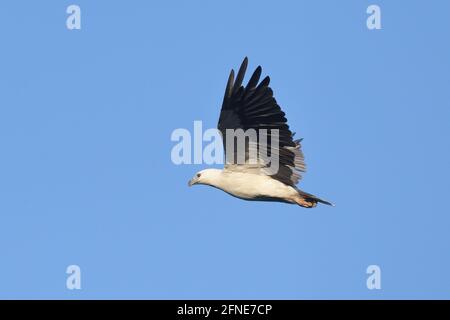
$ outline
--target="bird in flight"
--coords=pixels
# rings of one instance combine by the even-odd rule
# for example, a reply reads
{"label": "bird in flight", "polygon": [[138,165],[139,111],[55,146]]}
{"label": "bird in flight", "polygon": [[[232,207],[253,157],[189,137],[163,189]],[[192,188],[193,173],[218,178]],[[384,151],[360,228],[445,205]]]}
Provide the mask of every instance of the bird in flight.
{"label": "bird in flight", "polygon": [[[301,178],[301,173],[305,171],[304,157],[301,148],[301,139],[294,140],[294,134],[290,131],[285,114],[277,103],[269,86],[270,79],[267,75],[260,83],[262,68],[258,66],[245,87],[242,84],[249,60],[245,57],[239,69],[235,80],[234,75],[234,69],[230,71],[218,124],[218,128],[221,134],[225,151],[226,161],[223,170],[217,169],[206,169],[198,172],[189,182],[189,186],[197,184],[208,185],[222,190],[231,195],[244,200],[265,201],[273,201],[294,204],[307,208],[315,207],[319,203],[331,205],[331,203],[299,189],[295,186]],[[263,136],[271,149],[271,156],[277,156],[277,171],[270,170],[273,163],[268,163],[267,159],[259,159],[253,162],[250,156],[251,151],[262,147]],[[240,150],[233,135],[230,140],[229,133],[238,130],[256,132],[256,140],[249,139],[244,141],[244,156],[243,161],[236,161],[236,153]]]}

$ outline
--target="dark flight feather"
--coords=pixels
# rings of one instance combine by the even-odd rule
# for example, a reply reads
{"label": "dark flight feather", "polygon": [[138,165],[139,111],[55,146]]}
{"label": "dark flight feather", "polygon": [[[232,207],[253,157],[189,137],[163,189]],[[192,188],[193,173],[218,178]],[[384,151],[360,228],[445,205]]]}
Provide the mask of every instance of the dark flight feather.
{"label": "dark flight feather", "polygon": [[[270,129],[277,129],[279,132],[279,149],[275,151],[279,157],[279,169],[277,173],[271,175],[271,177],[294,187],[301,178],[301,172],[305,171],[304,157],[301,148],[301,139],[293,140],[294,134],[290,131],[285,114],[277,103],[273,96],[273,92],[269,85],[271,79],[267,76],[258,84],[263,69],[258,65],[245,87],[242,84],[248,64],[247,56],[243,61],[239,69],[236,79],[234,81],[234,71],[232,70],[228,79],[221,111],[219,119],[218,128],[221,131],[225,149],[226,143],[226,129],[241,129],[246,130],[255,128],[259,142],[259,129],[268,129],[267,136],[269,151],[270,149],[271,133]],[[246,160],[248,160],[249,149],[249,143],[246,147]],[[226,159],[236,159],[233,157]],[[232,162],[231,165],[236,164]]]}

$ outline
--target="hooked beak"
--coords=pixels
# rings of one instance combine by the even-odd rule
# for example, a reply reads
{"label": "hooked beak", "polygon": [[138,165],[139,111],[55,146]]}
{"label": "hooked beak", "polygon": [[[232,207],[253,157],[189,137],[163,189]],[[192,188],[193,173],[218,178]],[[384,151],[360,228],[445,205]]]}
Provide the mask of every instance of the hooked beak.
{"label": "hooked beak", "polygon": [[193,178],[188,182],[188,186],[190,187],[195,184],[196,184],[197,180],[195,177]]}

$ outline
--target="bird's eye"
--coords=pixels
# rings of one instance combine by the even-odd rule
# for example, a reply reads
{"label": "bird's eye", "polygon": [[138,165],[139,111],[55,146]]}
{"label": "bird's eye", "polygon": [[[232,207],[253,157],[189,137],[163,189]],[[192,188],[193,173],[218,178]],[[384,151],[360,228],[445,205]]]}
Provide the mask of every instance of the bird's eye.
{"label": "bird's eye", "polygon": [[198,179],[201,175],[199,172],[197,175],[197,177]]}

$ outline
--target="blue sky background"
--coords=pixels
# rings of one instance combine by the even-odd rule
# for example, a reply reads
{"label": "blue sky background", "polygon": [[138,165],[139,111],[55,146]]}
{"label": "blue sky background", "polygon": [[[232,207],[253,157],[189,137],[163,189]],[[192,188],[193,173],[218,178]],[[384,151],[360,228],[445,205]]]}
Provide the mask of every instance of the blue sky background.
{"label": "blue sky background", "polygon": [[[450,116],[450,3],[446,1],[196,1],[53,1],[1,1],[0,9],[0,298],[370,298],[450,298],[450,214],[449,210]],[[245,55],[249,57],[251,70],[261,63],[264,74],[270,75],[277,100],[287,114],[291,128],[303,139],[308,171],[299,187],[336,203],[336,207],[320,206],[311,210],[285,204],[241,201],[215,189],[202,186],[187,188],[187,180],[205,165],[174,165],[170,159],[172,131],[177,128],[192,129],[194,120],[202,120],[205,128],[216,125],[229,69],[238,67]],[[77,263],[82,269],[82,291],[66,290],[66,266]],[[78,4],[82,11],[82,30],[69,31],[65,26],[67,5]],[[369,31],[366,26],[366,6],[375,3],[382,9],[382,30]],[[382,290],[366,289],[366,268],[375,263],[382,269]]]}

